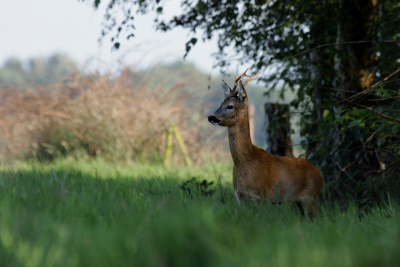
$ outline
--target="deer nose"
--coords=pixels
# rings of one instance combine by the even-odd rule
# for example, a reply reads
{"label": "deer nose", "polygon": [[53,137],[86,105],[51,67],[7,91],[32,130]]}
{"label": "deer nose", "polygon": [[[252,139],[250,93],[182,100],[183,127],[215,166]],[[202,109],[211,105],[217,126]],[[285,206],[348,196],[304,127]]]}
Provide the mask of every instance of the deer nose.
{"label": "deer nose", "polygon": [[220,119],[219,121],[214,115],[209,115],[208,117],[208,121],[211,123],[215,124],[220,123]]}

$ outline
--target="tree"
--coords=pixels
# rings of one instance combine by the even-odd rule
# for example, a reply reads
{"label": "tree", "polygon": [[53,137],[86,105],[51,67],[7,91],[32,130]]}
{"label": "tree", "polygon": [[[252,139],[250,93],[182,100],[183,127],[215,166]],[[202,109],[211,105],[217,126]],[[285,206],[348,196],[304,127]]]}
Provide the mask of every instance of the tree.
{"label": "tree", "polygon": [[0,68],[0,85],[16,86],[21,85],[21,80],[22,82],[25,78],[26,74],[23,68],[23,64],[22,63],[19,59],[12,57],[7,60],[4,64],[2,68]]}
{"label": "tree", "polygon": [[30,84],[48,84],[60,82],[79,71],[77,63],[66,54],[60,53],[55,53],[47,58],[43,57],[36,57],[28,59],[25,68],[23,62],[16,58],[9,58],[1,68],[0,66],[0,86],[5,87],[22,88]]}
{"label": "tree", "polygon": [[[218,65],[222,70],[229,65],[232,57],[239,58],[243,64],[251,64],[254,69],[261,69],[270,74],[263,79],[270,91],[283,84],[282,89],[297,91],[297,99],[291,103],[292,108],[302,112],[293,115],[301,116],[301,134],[306,137],[307,157],[323,170],[330,195],[342,198],[348,194],[355,195],[364,201],[375,201],[381,193],[393,188],[400,189],[397,174],[400,168],[400,123],[399,79],[392,79],[371,88],[376,83],[400,68],[400,16],[400,2],[391,0],[338,0],[316,1],[269,0],[265,1],[250,0],[236,1],[225,0],[196,1],[184,0],[182,4],[182,14],[169,21],[154,20],[158,30],[167,31],[177,27],[182,27],[194,32],[203,31],[203,40],[209,39],[214,35],[218,35]],[[112,34],[113,47],[118,49],[120,34],[125,31],[128,39],[134,36],[134,12],[143,14],[152,10],[161,15],[164,7],[169,2],[158,0],[109,0],[105,18],[103,37]],[[198,40],[192,37],[186,44],[186,53]],[[123,20],[119,21],[113,10],[124,10]],[[101,1],[95,0],[93,4],[96,9]],[[232,47],[234,52],[228,52]]]}

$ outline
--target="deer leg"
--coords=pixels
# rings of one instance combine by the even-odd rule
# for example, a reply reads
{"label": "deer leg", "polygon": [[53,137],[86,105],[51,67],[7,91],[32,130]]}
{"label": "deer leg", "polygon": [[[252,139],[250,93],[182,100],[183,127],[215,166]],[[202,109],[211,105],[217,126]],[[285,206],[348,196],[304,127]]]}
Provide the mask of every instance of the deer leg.
{"label": "deer leg", "polygon": [[315,219],[318,214],[318,207],[316,203],[316,201],[311,201],[313,202],[309,202],[308,208],[309,206],[309,212],[308,214],[310,219]]}
{"label": "deer leg", "polygon": [[235,195],[238,202],[240,204],[242,197],[241,193],[239,191],[235,191]]}
{"label": "deer leg", "polygon": [[244,204],[253,203],[259,204],[261,199],[262,199],[261,197],[255,194],[250,193],[252,192],[244,193],[238,191],[235,191],[235,195],[239,203],[239,204],[243,201],[246,203]]}
{"label": "deer leg", "polygon": [[295,202],[297,206],[300,211],[301,214],[304,218],[305,212],[305,211],[301,202],[299,201],[297,201]]}
{"label": "deer leg", "polygon": [[299,201],[301,204],[304,211],[304,214],[309,215],[307,216],[311,219],[315,218],[318,212],[318,209],[317,204],[315,199],[310,197],[304,197],[299,200]]}

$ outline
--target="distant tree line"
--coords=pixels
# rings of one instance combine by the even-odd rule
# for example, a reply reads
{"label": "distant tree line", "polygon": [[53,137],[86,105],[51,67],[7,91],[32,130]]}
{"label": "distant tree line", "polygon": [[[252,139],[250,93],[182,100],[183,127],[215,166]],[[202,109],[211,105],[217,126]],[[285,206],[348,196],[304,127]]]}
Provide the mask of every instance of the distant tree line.
{"label": "distant tree line", "polygon": [[0,86],[3,88],[11,87],[16,88],[22,88],[28,85],[50,84],[62,81],[74,73],[78,72],[78,65],[73,59],[66,54],[62,53],[57,53],[47,57],[33,57],[28,59],[26,62],[14,57],[7,59],[0,68]]}

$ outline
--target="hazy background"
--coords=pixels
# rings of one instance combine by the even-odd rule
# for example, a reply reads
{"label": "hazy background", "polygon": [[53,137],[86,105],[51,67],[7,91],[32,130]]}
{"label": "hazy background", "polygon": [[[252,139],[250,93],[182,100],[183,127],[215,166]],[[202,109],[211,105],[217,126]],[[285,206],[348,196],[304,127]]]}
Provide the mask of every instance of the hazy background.
{"label": "hazy background", "polygon": [[[108,36],[99,42],[105,5],[103,2],[98,11],[94,11],[93,7],[87,3],[82,3],[77,1],[65,0],[54,1],[50,0],[27,1],[21,0],[14,0],[2,5],[0,12],[1,21],[0,26],[0,32],[2,37],[0,55],[0,64],[11,56],[23,59],[34,56],[45,56],[57,52],[63,52],[68,54],[83,67],[89,58],[96,59],[97,64],[88,66],[93,69],[114,70],[120,62],[127,64],[138,64],[142,69],[161,62],[170,62],[182,59],[185,52],[185,44],[189,38],[187,31],[180,29],[175,29],[166,33],[157,31],[153,27],[154,13],[143,16],[139,15],[135,17],[136,28],[135,37],[128,41],[121,37],[121,48],[117,51],[111,51],[112,46]],[[205,43],[200,41],[191,51],[186,60],[193,63],[204,72],[218,73],[218,70],[211,70],[214,60],[210,54],[217,51],[216,38]],[[171,0],[165,8],[163,17],[170,17],[180,9],[179,1]],[[232,64],[231,71],[236,71],[236,65]]]}
{"label": "hazy background", "polygon": [[[3,159],[6,151],[18,151],[17,147],[25,147],[22,152],[37,156],[43,143],[47,148],[42,148],[53,153],[58,145],[63,151],[66,146],[60,145],[66,138],[43,137],[45,131],[47,136],[51,128],[58,133],[67,126],[64,122],[55,127],[54,122],[46,122],[38,117],[20,121],[23,115],[15,113],[14,117],[9,115],[8,108],[16,108],[21,111],[25,110],[28,115],[34,110],[38,114],[52,114],[60,107],[57,101],[63,93],[61,82],[74,92],[73,97],[82,96],[82,88],[88,84],[86,78],[113,81],[135,78],[129,85],[132,90],[136,90],[138,80],[142,86],[153,89],[164,85],[166,91],[183,83],[183,91],[191,93],[186,104],[192,103],[197,98],[195,110],[181,107],[181,113],[192,114],[200,122],[191,126],[200,128],[204,136],[203,141],[209,139],[222,143],[227,151],[226,130],[208,125],[206,117],[215,110],[223,99],[220,89],[221,78],[232,84],[234,75],[238,75],[251,66],[240,66],[235,60],[227,70],[228,77],[220,75],[219,69],[212,68],[214,61],[212,54],[217,51],[216,37],[206,42],[198,41],[184,61],[185,43],[194,36],[201,40],[200,36],[179,28],[166,32],[157,31],[153,28],[155,13],[135,16],[135,37],[128,40],[122,37],[120,50],[113,50],[109,35],[101,39],[102,24],[105,11],[105,4],[100,5],[99,10],[95,11],[89,3],[64,0],[59,1],[41,0],[35,2],[18,0],[9,2],[0,9],[0,32],[4,38],[1,45],[0,56],[0,85],[5,88],[9,87],[18,88],[23,91],[38,92],[37,87],[44,86],[46,92],[59,92],[61,95],[52,96],[51,101],[36,94],[31,102],[25,103],[26,93],[21,93],[19,97],[13,89],[2,98],[9,99],[4,111],[8,119],[3,128],[8,130],[10,138],[18,139],[18,145],[10,146],[11,140],[3,140],[8,148],[3,150]],[[274,92],[268,99],[263,96],[264,90],[257,80],[247,85],[250,104],[255,105],[255,144],[264,148],[264,103],[268,101],[275,102],[277,98]],[[161,18],[170,18],[180,10],[180,1],[175,0],[168,3]],[[41,104],[52,110],[40,111],[35,109],[35,101],[46,101]],[[20,137],[16,138],[14,133],[16,128],[28,121],[34,124],[19,128]],[[28,142],[28,138],[23,136],[33,128],[37,129],[32,140]],[[104,86],[89,84],[91,90],[106,90]],[[82,127],[78,122],[69,130],[75,132]],[[122,73],[134,73],[135,75],[122,77]],[[293,97],[288,95],[283,102],[287,102]],[[300,141],[296,132],[294,143]],[[186,128],[186,120],[179,128]],[[164,153],[160,143],[159,153]],[[13,107],[11,99],[16,100]],[[74,116],[86,116],[81,113]],[[21,141],[25,140],[26,144],[22,145]],[[101,123],[100,128],[107,126]],[[167,84],[162,83],[167,79]],[[97,104],[92,103],[94,108]]]}

